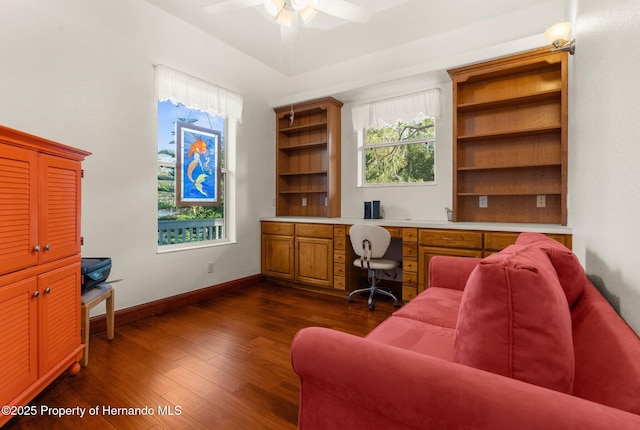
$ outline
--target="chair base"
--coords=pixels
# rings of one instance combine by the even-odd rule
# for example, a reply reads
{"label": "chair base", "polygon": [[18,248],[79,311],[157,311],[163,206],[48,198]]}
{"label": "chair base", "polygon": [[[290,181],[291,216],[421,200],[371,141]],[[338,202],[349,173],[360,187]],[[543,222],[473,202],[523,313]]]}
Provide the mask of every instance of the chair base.
{"label": "chair base", "polygon": [[393,299],[395,307],[399,307],[400,303],[394,294],[388,291],[381,289],[377,287],[379,280],[376,276],[371,278],[371,285],[367,288],[356,289],[350,293],[347,300],[351,303],[353,302],[353,296],[360,293],[369,292],[368,302],[368,306],[371,311],[375,310],[375,306],[374,297],[376,293],[384,295],[389,297]]}

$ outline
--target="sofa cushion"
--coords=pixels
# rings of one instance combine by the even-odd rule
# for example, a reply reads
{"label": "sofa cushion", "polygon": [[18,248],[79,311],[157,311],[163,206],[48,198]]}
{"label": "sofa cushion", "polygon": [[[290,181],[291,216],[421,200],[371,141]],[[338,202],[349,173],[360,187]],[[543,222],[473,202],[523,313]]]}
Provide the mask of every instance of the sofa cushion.
{"label": "sofa cushion", "polygon": [[447,288],[430,287],[394,313],[394,316],[416,320],[443,327],[455,329],[457,324],[458,312],[463,292],[459,290],[455,290]]}
{"label": "sofa cushion", "polygon": [[566,298],[560,285],[556,273],[545,252],[541,248],[518,245],[512,245],[500,252],[483,259],[470,275],[461,302],[454,342],[454,360],[459,363],[566,393],[572,392],[575,367],[570,314]]}
{"label": "sofa cushion", "polygon": [[449,361],[453,361],[453,348],[455,329],[438,326],[415,320],[406,318],[391,316],[366,336],[367,340],[377,342]]}
{"label": "sofa cushion", "polygon": [[516,244],[532,246],[538,247],[546,252],[557,274],[560,283],[566,295],[569,307],[572,307],[583,291],[587,280],[586,274],[578,259],[572,251],[557,241],[541,233],[521,233],[516,241]]}

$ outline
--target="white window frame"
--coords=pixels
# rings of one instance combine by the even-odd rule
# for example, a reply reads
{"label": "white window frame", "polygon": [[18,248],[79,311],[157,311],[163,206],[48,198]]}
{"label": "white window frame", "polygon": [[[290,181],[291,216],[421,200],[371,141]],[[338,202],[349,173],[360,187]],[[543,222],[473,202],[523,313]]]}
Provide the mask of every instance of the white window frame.
{"label": "white window frame", "polygon": [[[436,143],[437,135],[432,138],[407,141],[403,141],[387,142],[367,145],[365,141],[366,139],[367,128],[358,132],[358,169],[357,186],[361,188],[399,187],[409,187],[432,186],[436,185],[437,175],[437,156],[436,151],[437,147]],[[370,183],[366,182],[366,150],[369,149],[383,147],[390,147],[406,145],[421,144],[432,143],[434,151],[434,177],[433,181],[417,182],[400,182],[378,183]],[[431,117],[434,121],[434,128],[437,128],[437,118]]]}
{"label": "white window frame", "polygon": [[225,152],[224,165],[221,169],[221,174],[225,175],[224,190],[224,202],[223,217],[225,224],[225,237],[220,239],[164,245],[157,245],[157,254],[227,245],[236,243],[236,159],[237,123],[242,122],[242,96],[233,92],[200,79],[163,65],[155,65],[155,89],[157,102],[169,100],[174,104],[181,103],[189,108],[194,109],[224,118],[225,140]]}

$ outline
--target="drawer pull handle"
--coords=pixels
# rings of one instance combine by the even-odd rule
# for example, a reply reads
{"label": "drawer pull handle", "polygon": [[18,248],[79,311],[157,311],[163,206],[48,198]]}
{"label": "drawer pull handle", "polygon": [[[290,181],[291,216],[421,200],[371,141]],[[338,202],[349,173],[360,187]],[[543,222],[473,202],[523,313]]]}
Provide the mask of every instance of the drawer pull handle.
{"label": "drawer pull handle", "polygon": [[443,240],[452,241],[456,239],[452,237],[451,237],[444,237],[442,238]]}

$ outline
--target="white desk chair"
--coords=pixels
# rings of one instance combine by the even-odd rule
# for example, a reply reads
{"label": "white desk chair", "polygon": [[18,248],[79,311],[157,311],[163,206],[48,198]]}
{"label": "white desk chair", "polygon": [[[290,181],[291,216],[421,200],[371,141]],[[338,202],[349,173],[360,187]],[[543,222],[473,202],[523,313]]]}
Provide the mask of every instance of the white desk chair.
{"label": "white desk chair", "polygon": [[399,307],[399,301],[392,293],[378,288],[377,286],[379,282],[378,270],[391,270],[396,268],[400,265],[399,261],[382,258],[386,252],[391,241],[391,235],[387,230],[380,226],[364,224],[360,224],[351,226],[349,235],[354,252],[360,257],[353,261],[354,266],[359,267],[368,271],[368,280],[371,285],[367,288],[356,289],[350,293],[348,298],[349,302],[353,302],[353,296],[362,292],[369,292],[368,306],[371,311],[375,310],[375,304],[373,298],[376,293],[382,294],[392,298],[396,307]]}

